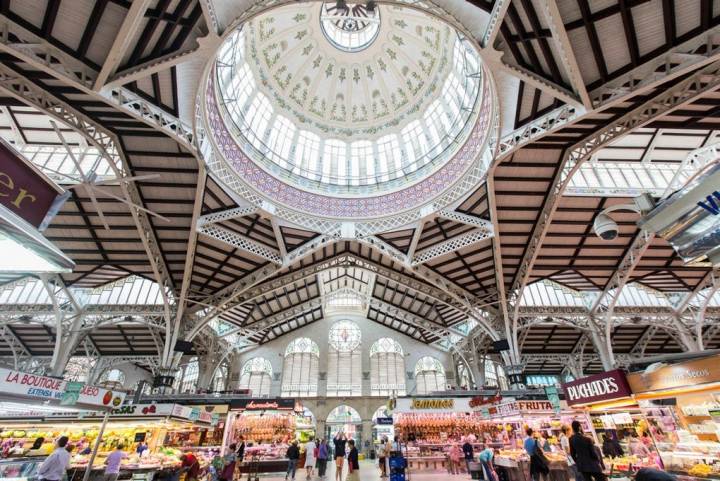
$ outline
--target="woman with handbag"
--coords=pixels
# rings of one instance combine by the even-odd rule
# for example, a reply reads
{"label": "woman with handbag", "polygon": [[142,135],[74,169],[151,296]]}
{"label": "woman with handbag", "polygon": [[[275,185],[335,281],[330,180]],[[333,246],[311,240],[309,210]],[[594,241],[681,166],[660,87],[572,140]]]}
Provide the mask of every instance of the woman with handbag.
{"label": "woman with handbag", "polygon": [[531,428],[527,428],[526,431],[527,437],[524,443],[524,447],[530,458],[530,474],[533,481],[547,480],[549,473],[549,463]]}

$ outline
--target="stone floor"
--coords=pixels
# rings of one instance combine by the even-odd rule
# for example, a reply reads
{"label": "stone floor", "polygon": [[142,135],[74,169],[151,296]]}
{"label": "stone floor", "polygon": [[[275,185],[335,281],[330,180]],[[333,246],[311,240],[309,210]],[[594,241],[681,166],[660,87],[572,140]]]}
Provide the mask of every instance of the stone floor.
{"label": "stone floor", "polygon": [[[462,481],[469,480],[470,476],[466,474],[452,475],[446,472],[435,471],[437,472],[409,473],[405,476],[407,481],[438,481],[453,480]],[[360,481],[389,481],[389,478],[381,478],[379,469],[376,461],[365,460],[360,462]],[[335,481],[335,466],[329,463],[326,477],[321,479],[315,474],[310,481]],[[260,475],[261,481],[284,481],[284,475],[272,474],[274,475]],[[295,481],[307,481],[306,475],[305,471],[299,469],[296,474]],[[345,465],[342,481],[345,481],[347,474],[347,465]],[[247,475],[243,475],[243,477],[235,481],[247,481]]]}

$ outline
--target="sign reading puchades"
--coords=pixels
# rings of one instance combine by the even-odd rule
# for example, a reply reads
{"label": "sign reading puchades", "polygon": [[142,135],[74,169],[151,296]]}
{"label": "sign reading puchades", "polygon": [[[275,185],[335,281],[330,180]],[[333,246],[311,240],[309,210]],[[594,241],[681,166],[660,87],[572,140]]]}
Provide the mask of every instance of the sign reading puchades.
{"label": "sign reading puchades", "polygon": [[234,410],[255,411],[265,411],[280,410],[291,411],[295,410],[295,400],[291,398],[274,398],[270,399],[266,398],[261,398],[259,399],[236,399],[231,401],[230,408]]}
{"label": "sign reading puchades", "polygon": [[0,141],[0,203],[14,213],[35,227],[40,227],[46,215],[51,208],[58,195],[63,191],[18,155],[4,143]]}
{"label": "sign reading puchades", "polygon": [[570,382],[562,384],[562,388],[565,394],[566,400],[569,406],[578,405],[585,405],[631,397],[631,391],[624,371],[620,370],[613,370],[586,377]]}
{"label": "sign reading puchades", "polygon": [[[68,382],[64,380],[50,377],[16,371],[0,367],[0,392],[6,395],[20,398],[55,401],[60,402],[64,397],[68,398],[66,391],[68,387]],[[70,384],[71,392],[75,405],[80,405],[90,407],[110,408],[120,406],[125,398],[125,393],[118,392],[95,386]]]}

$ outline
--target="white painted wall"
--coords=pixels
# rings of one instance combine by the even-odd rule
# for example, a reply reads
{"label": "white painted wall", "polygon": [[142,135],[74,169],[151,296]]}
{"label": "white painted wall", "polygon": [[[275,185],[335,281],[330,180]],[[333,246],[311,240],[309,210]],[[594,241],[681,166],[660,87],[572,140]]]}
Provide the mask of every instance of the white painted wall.
{"label": "white painted wall", "polygon": [[[443,364],[448,381],[452,384],[453,373],[452,360],[450,355],[444,351],[416,340],[368,319],[363,316],[343,314],[328,316],[288,335],[282,336],[243,354],[235,361],[238,365],[230,367],[239,371],[242,365],[248,360],[255,357],[264,357],[270,361],[277,379],[272,382],[271,396],[280,396],[282,370],[285,350],[288,344],[297,337],[308,337],[317,343],[320,349],[319,372],[327,372],[328,344],[328,333],[332,324],[340,319],[349,319],[357,323],[362,333],[362,372],[370,372],[369,350],[373,343],[382,337],[390,337],[399,342],[403,348],[405,355],[405,372],[413,371],[417,361],[424,356],[434,356]],[[408,394],[414,393],[415,384],[413,380],[406,379],[406,386]],[[370,380],[363,380],[363,395],[370,395]],[[319,396],[325,396],[325,381],[319,381]]]}

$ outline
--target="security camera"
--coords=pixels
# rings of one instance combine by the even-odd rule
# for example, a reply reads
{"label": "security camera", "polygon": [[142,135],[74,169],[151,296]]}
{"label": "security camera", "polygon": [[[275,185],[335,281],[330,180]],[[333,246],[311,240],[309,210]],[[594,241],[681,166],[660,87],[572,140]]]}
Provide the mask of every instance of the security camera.
{"label": "security camera", "polygon": [[605,213],[601,213],[594,219],[593,229],[596,235],[607,241],[614,240],[618,235],[618,224]]}

